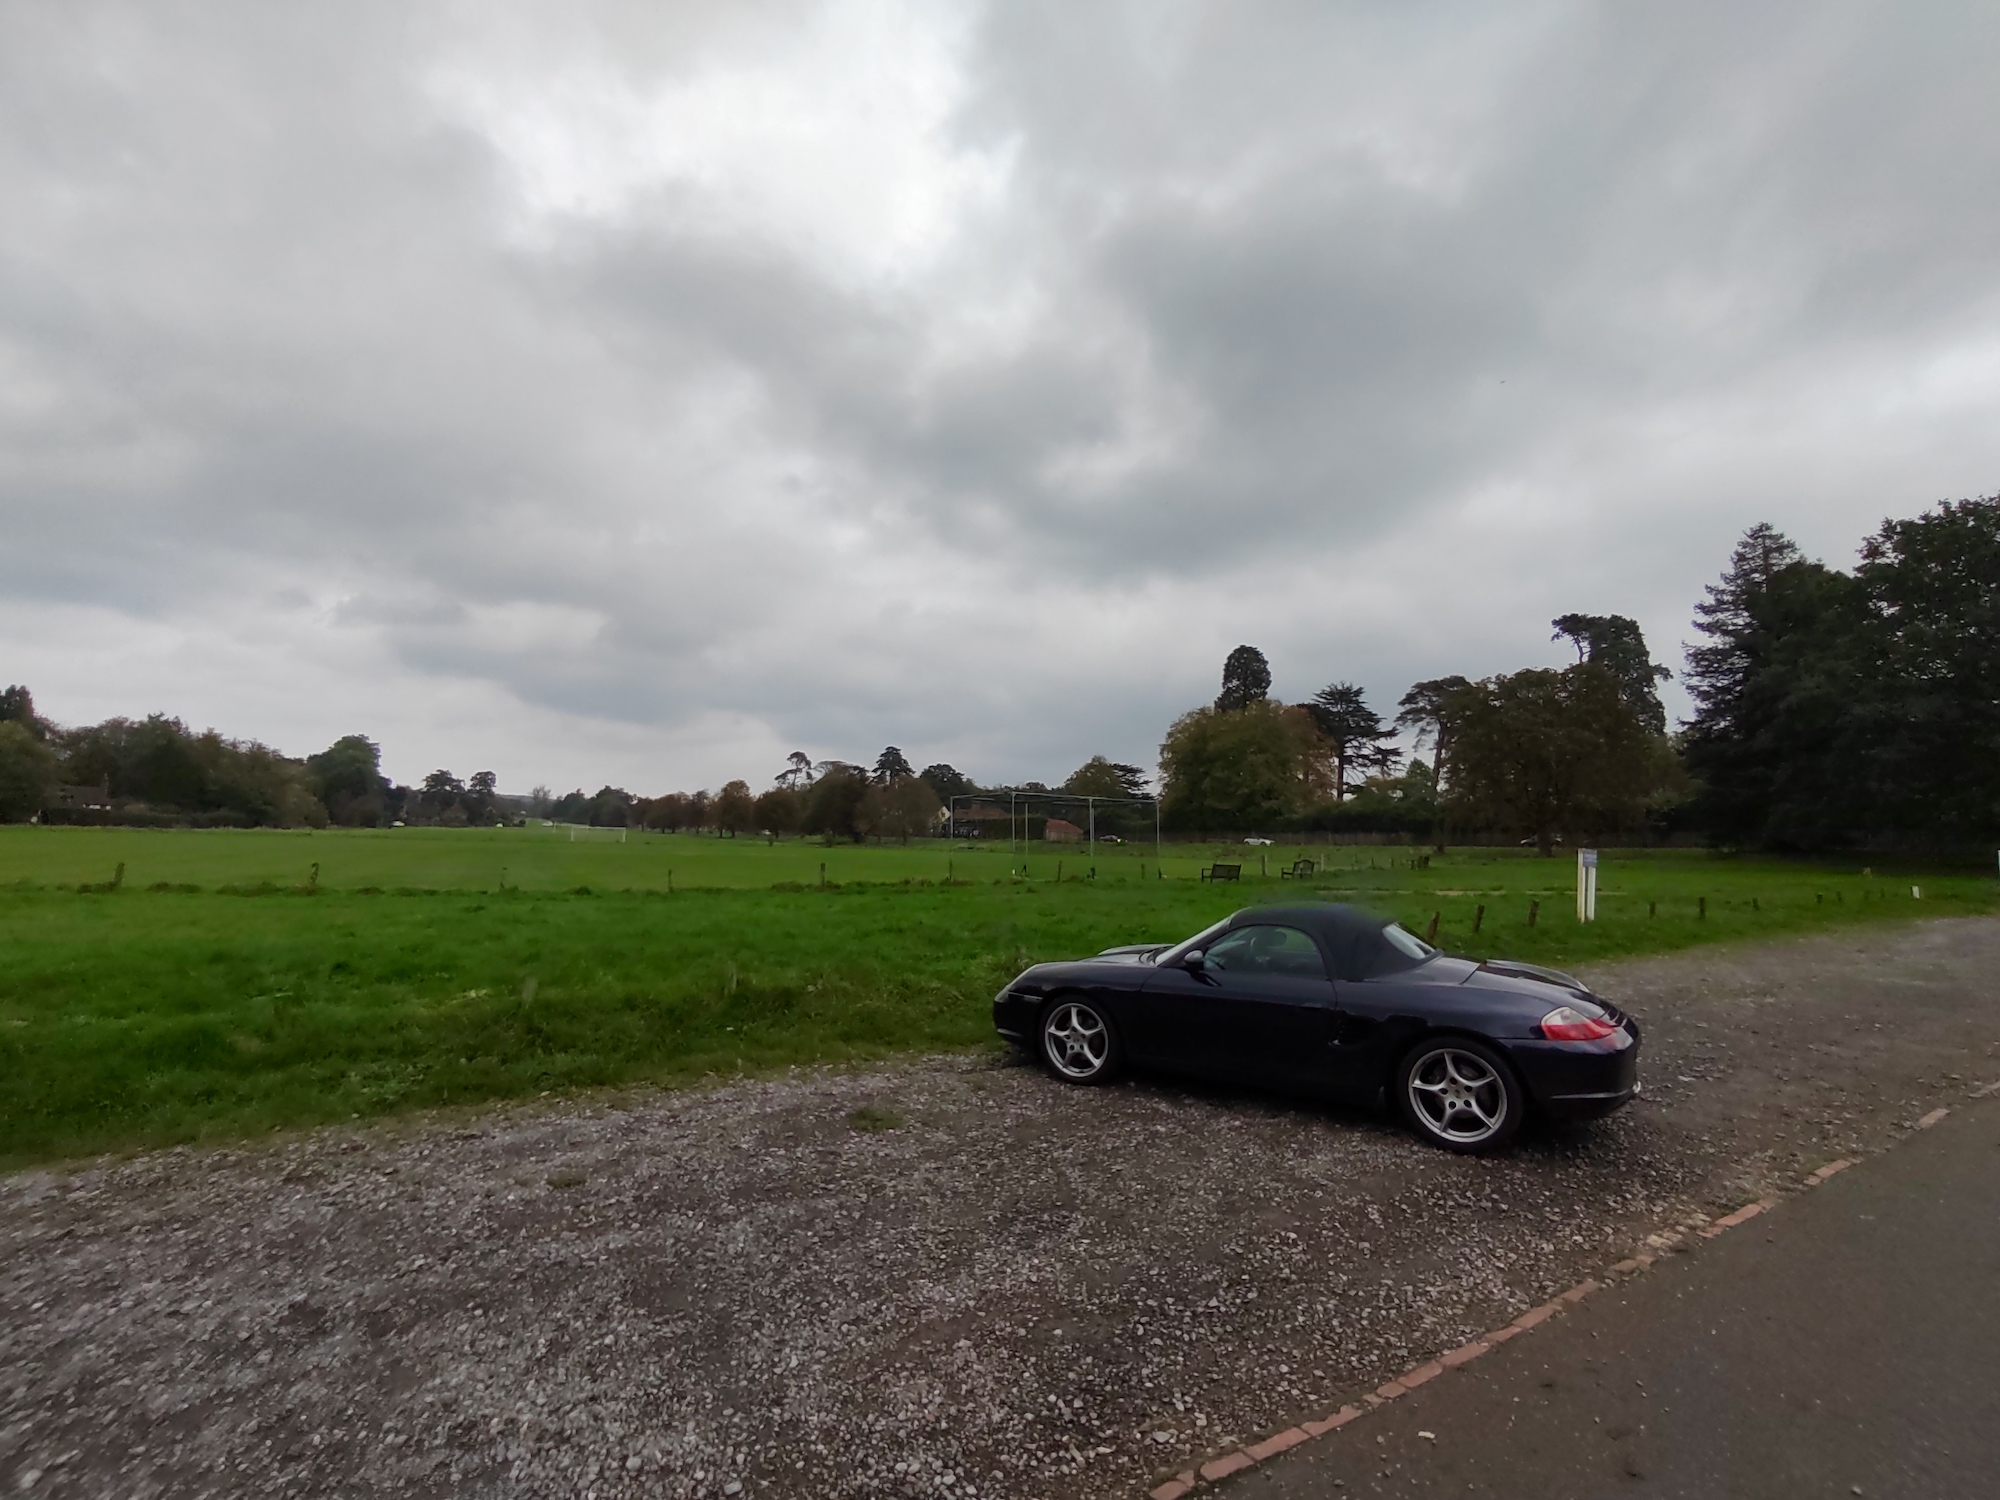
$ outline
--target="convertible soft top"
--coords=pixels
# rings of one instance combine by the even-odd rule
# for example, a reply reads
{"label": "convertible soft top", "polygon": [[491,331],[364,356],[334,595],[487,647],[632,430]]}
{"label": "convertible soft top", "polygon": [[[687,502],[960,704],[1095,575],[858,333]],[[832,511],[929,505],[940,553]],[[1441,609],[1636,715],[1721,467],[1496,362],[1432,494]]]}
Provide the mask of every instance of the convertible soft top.
{"label": "convertible soft top", "polygon": [[1327,954],[1338,978],[1358,979],[1409,968],[1417,961],[1382,935],[1391,921],[1362,908],[1344,903],[1315,902],[1244,908],[1229,918],[1229,930],[1249,925],[1276,924],[1297,927],[1317,939]]}
{"label": "convertible soft top", "polygon": [[1326,902],[1311,902],[1249,907],[1234,913],[1230,919],[1231,928],[1252,923],[1278,923],[1299,927],[1329,943],[1352,940],[1358,936],[1378,934],[1389,923],[1387,919],[1350,904]]}

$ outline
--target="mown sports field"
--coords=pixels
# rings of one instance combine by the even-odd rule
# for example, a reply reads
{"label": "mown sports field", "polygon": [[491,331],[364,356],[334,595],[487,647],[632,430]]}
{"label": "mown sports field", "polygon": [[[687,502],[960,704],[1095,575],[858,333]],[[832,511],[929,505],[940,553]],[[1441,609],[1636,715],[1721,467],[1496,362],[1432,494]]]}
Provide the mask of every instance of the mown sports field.
{"label": "mown sports field", "polygon": [[[1566,964],[1860,923],[1995,911],[2000,895],[1990,875],[1720,858],[1698,851],[1605,851],[1596,924],[1574,921],[1574,859],[1507,849],[1425,850],[1167,845],[1163,862],[1150,845],[863,847],[632,833],[623,843],[565,830],[184,831],[0,827],[0,1164],[252,1133],[405,1109],[991,1043],[990,995],[1023,964],[1125,942],[1182,937],[1238,906],[1306,897],[1364,902],[1457,952]],[[1196,873],[1219,858],[1244,865],[1241,884],[1203,884]],[[1321,862],[1310,880],[1279,878],[1301,856]]]}

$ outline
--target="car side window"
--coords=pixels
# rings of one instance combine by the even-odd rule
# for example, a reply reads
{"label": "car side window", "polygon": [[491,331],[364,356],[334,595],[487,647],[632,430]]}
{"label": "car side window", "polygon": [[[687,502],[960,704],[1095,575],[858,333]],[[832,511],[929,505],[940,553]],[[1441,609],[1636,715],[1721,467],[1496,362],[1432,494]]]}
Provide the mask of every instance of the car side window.
{"label": "car side window", "polygon": [[1228,974],[1323,979],[1328,978],[1324,961],[1314,940],[1300,929],[1273,924],[1256,924],[1239,928],[1214,942],[1205,953],[1205,967]]}
{"label": "car side window", "polygon": [[1369,979],[1406,971],[1436,955],[1436,950],[1395,923],[1360,938],[1353,949],[1353,964],[1356,978]]}

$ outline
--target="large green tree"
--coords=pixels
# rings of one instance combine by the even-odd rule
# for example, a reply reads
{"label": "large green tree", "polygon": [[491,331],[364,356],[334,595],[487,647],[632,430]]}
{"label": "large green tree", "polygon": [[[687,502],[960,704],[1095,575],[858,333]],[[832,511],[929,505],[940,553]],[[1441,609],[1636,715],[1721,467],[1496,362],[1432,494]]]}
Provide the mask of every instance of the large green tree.
{"label": "large green tree", "polygon": [[877,785],[886,785],[898,779],[915,775],[914,769],[901,749],[892,745],[884,748],[878,757],[870,779]]}
{"label": "large green tree", "polygon": [[1588,661],[1606,669],[1618,680],[1625,699],[1651,734],[1662,735],[1666,732],[1665,712],[1657,692],[1657,684],[1671,679],[1671,671],[1652,662],[1641,628],[1635,619],[1618,615],[1599,616],[1572,612],[1552,620],[1553,639],[1569,639],[1577,649],[1579,661]]}
{"label": "large green tree", "polygon": [[788,786],[776,786],[757,796],[754,805],[755,826],[775,837],[797,831],[802,811],[802,795]]}
{"label": "large green tree", "polygon": [[1239,645],[1230,652],[1224,663],[1220,693],[1215,701],[1216,710],[1224,712],[1240,710],[1267,699],[1272,679],[1268,663],[1260,649],[1247,645]]}
{"label": "large green tree", "polygon": [[1148,777],[1142,767],[1111,761],[1103,755],[1095,755],[1071,774],[1059,791],[1076,798],[1112,799],[1063,811],[1059,814],[1091,829],[1097,837],[1114,836],[1123,839],[1151,836],[1157,825],[1155,810],[1135,800],[1149,797]]}
{"label": "large green tree", "polygon": [[1871,728],[1879,718],[1881,639],[1857,579],[1804,558],[1790,540],[1766,524],[1746,532],[1721,580],[1697,607],[1695,628],[1708,639],[1688,652],[1687,684],[1697,710],[1681,740],[1685,761],[1698,786],[1695,814],[1718,842],[1789,848],[1825,848],[1863,837],[1884,768]]}
{"label": "large green tree", "polygon": [[49,727],[36,712],[30,691],[26,686],[15,684],[0,690],[0,722],[17,722],[38,740],[47,740]]}
{"label": "large green tree", "polygon": [[1147,778],[1143,768],[1134,765],[1113,762],[1103,755],[1094,755],[1074,772],[1061,786],[1061,791],[1074,796],[1096,798],[1141,798],[1147,795]]}
{"label": "large green tree", "polygon": [[904,843],[930,829],[940,809],[939,799],[923,778],[904,774],[885,784],[871,785],[856,808],[855,827],[863,836],[884,839],[894,838]]}
{"label": "large green tree", "polygon": [[1305,707],[1331,749],[1335,774],[1334,800],[1343,800],[1351,783],[1357,785],[1369,775],[1390,772],[1401,760],[1400,754],[1393,745],[1394,732],[1366,702],[1363,688],[1343,680],[1322,688]]}
{"label": "large green tree", "polygon": [[935,763],[922,770],[921,776],[941,802],[948,802],[953,797],[966,795],[977,791],[976,782],[947,763]]}
{"label": "large green tree", "polygon": [[448,769],[440,768],[424,777],[417,802],[418,813],[431,821],[463,823],[468,819],[461,804],[466,791],[465,783]]}
{"label": "large green tree", "polygon": [[624,828],[630,826],[635,820],[633,815],[637,799],[623,788],[605,785],[590,799],[587,820],[592,826]]}
{"label": "large green tree", "polygon": [[16,719],[0,719],[0,821],[15,822],[32,818],[45,806],[60,776],[56,754],[22,722]]}
{"label": "large green tree", "polygon": [[1452,695],[1443,707],[1455,747],[1452,812],[1462,824],[1533,836],[1540,854],[1551,854],[1555,837],[1618,831],[1638,824],[1649,799],[1671,780],[1672,761],[1664,741],[1649,733],[1624,698],[1619,681],[1601,666],[1583,663],[1564,670],[1533,669],[1474,682]]}
{"label": "large green tree", "polygon": [[374,826],[382,820],[387,783],[380,770],[380,747],[363,735],[349,735],[335,741],[328,749],[308,758],[306,764],[315,793],[335,822],[355,826]]}
{"label": "large green tree", "polygon": [[1766,524],[1752,528],[1739,543],[1724,574],[1697,609],[1696,629],[1707,639],[1689,652],[1688,684],[1697,709],[1683,740],[1688,767],[1698,780],[1701,821],[1718,841],[1786,848],[1823,848],[1848,843],[1987,847],[2000,838],[2000,575],[2000,496],[1944,504],[1914,518],[1888,521],[1862,545],[1861,562],[1852,575],[1804,558],[1789,540]]}
{"label": "large green tree", "polygon": [[1431,777],[1434,790],[1442,791],[1447,785],[1451,746],[1451,725],[1445,708],[1457,693],[1471,686],[1470,680],[1459,674],[1415,683],[1399,701],[1398,726],[1413,731],[1419,749],[1429,744],[1433,751]]}
{"label": "large green tree", "polygon": [[[690,825],[690,799],[686,794],[677,792],[650,799],[644,799],[635,804],[635,811],[644,827],[666,832],[676,832]],[[765,827],[774,826],[766,822]],[[779,831],[789,831],[780,827]]]}
{"label": "large green tree", "polygon": [[801,827],[805,833],[819,835],[829,840],[846,838],[858,841],[865,837],[859,826],[860,806],[871,785],[867,772],[861,767],[838,761],[829,761],[818,764],[816,781],[805,792]]}
{"label": "large green tree", "polygon": [[1331,784],[1325,744],[1306,711],[1261,698],[1240,709],[1199,708],[1181,716],[1170,728],[1160,752],[1164,820],[1175,828],[1200,832],[1253,832],[1276,827],[1325,795]]}
{"label": "large green tree", "polygon": [[1887,521],[1863,546],[1857,578],[1866,599],[1870,627],[1867,649],[1852,653],[1874,675],[1858,729],[1875,756],[1869,824],[1873,832],[1901,841],[1991,845],[2000,838],[2000,496],[1944,504],[1916,518]]}
{"label": "large green tree", "polygon": [[714,816],[719,833],[733,838],[756,827],[756,801],[746,781],[738,779],[726,783],[718,793],[714,806]]}
{"label": "large green tree", "polygon": [[496,816],[497,774],[489,770],[477,771],[469,778],[461,804],[469,822],[481,825],[491,823]]}

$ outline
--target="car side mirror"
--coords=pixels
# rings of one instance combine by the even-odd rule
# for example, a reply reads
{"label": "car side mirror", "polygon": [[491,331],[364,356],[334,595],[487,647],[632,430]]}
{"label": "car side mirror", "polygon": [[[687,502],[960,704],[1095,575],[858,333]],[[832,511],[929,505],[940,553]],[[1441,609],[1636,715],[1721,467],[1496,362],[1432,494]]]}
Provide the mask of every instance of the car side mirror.
{"label": "car side mirror", "polygon": [[1204,950],[1191,950],[1182,960],[1182,966],[1191,971],[1202,971],[1205,967],[1206,962]]}

